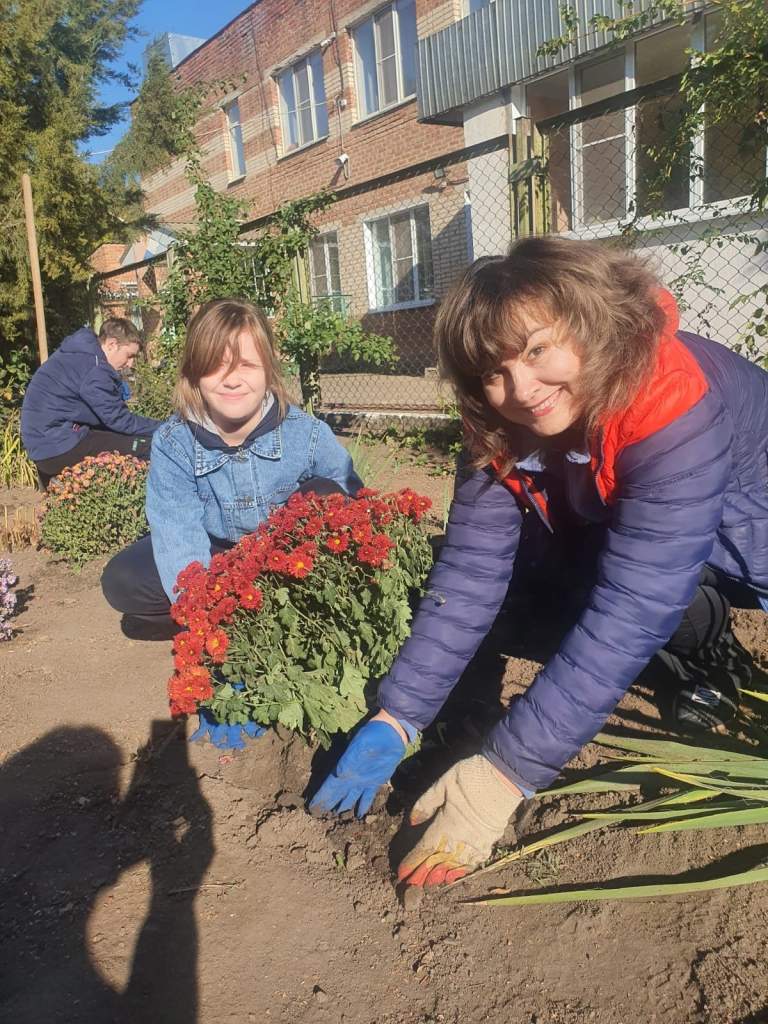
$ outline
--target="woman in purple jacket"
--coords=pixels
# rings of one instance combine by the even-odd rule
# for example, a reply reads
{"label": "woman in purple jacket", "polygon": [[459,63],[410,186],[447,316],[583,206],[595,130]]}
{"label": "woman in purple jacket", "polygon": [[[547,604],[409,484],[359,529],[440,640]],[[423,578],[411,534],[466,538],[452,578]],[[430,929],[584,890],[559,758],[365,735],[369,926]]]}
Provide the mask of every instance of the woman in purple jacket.
{"label": "woman in purple jacket", "polygon": [[362,816],[403,755],[406,742],[432,721],[491,626],[502,603],[517,559],[523,562],[537,527],[554,537],[565,533],[572,552],[587,549],[589,538],[598,537],[589,590],[576,623],[529,689],[487,735],[480,754],[458,762],[414,805],[411,821],[431,823],[400,867],[399,877],[411,885],[440,884],[461,876],[488,857],[520,801],[552,782],[569,759],[594,736],[638,674],[659,653],[677,682],[670,696],[676,725],[684,731],[719,728],[736,713],[740,689],[751,676],[751,662],[730,631],[730,601],[768,610],[768,373],[715,342],[679,330],[675,302],[641,261],[611,247],[547,237],[518,242],[506,257],[476,261],[443,305],[435,329],[441,368],[456,390],[465,428],[467,458],[457,477],[447,536],[406,643],[379,690],[380,712],[360,729],[310,805],[313,812],[354,810]]}

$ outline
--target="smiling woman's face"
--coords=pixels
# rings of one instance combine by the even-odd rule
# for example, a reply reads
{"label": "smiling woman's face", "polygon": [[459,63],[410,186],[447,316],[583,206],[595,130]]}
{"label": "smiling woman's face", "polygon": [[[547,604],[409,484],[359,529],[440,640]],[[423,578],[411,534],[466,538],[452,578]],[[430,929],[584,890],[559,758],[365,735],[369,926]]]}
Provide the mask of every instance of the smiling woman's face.
{"label": "smiling woman's face", "polygon": [[556,436],[573,426],[579,420],[581,409],[577,396],[582,360],[574,342],[556,329],[556,325],[545,323],[533,316],[524,316],[527,338],[526,349],[520,354],[509,354],[493,371],[483,375],[482,384],[486,399],[491,407],[509,422],[526,427],[537,436],[546,437]]}

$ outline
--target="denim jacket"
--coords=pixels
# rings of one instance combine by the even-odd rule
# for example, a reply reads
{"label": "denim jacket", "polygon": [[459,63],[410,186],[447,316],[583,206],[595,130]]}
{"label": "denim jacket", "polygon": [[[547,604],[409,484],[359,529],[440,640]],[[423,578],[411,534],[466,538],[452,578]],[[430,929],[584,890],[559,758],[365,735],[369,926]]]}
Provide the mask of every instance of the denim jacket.
{"label": "denim jacket", "polygon": [[173,588],[179,572],[194,560],[207,565],[211,556],[210,537],[236,542],[266,519],[272,507],[283,505],[302,482],[316,476],[332,479],[352,495],[362,486],[349,455],[325,423],[290,405],[285,418],[274,430],[255,438],[249,446],[229,451],[209,450],[196,440],[188,423],[175,415],[154,433],[148,479],[146,508],[151,534],[154,557],[164,590],[173,602]]}

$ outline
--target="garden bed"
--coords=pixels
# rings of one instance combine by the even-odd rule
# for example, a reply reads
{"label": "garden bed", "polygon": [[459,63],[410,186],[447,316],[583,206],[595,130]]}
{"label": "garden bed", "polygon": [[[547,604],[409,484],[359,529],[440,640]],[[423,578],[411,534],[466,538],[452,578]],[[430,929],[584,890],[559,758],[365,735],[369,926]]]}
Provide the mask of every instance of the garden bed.
{"label": "garden bed", "polygon": [[[499,887],[525,890],[640,876],[680,875],[714,864],[749,867],[768,856],[766,829],[643,836],[623,832],[597,833],[443,892],[410,893],[405,907],[392,885],[391,866],[403,844],[402,811],[451,756],[470,750],[488,720],[481,694],[507,696],[531,680],[547,638],[532,637],[513,614],[502,619],[469,671],[444,723],[418,758],[399,773],[396,789],[366,822],[316,820],[304,813],[302,793],[311,774],[320,778],[327,755],[275,731],[233,755],[185,741],[184,730],[168,720],[165,690],[171,644],[131,642],[118,632],[118,617],[101,598],[97,563],[76,575],[39,552],[25,551],[12,555],[20,580],[19,636],[0,647],[1,734],[0,941],[0,1018],[18,1024],[131,1022],[345,1024],[646,1024],[748,1024],[768,1020],[768,887],[758,886],[666,900],[513,909],[478,907],[461,901]],[[372,455],[385,461],[377,486],[412,486],[434,498],[436,527],[441,521],[446,484],[421,468],[388,462],[382,445]],[[643,692],[630,692],[610,724],[655,731],[658,716]],[[506,837],[549,829],[564,820],[563,804],[550,800],[534,805]],[[741,640],[767,663],[765,617],[741,612],[736,623]],[[605,798],[570,797],[573,811]],[[578,763],[594,761],[595,748],[587,747]]]}

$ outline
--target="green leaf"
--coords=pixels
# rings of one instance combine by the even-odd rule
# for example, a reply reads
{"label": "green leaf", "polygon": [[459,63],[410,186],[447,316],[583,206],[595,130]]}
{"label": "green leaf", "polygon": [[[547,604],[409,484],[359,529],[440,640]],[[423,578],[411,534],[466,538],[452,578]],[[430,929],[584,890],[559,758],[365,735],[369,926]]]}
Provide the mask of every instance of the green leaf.
{"label": "green leaf", "polygon": [[[640,805],[639,809],[593,812],[584,813],[583,817],[587,819],[610,819],[614,822],[625,822],[657,820],[666,818],[675,819],[683,819],[690,816],[692,812],[689,807],[669,808],[660,808],[656,810],[642,809],[644,805]],[[726,804],[704,806],[694,809],[693,813],[697,815],[713,815],[717,809],[737,809],[741,806],[737,803]]]}
{"label": "green leaf", "polygon": [[763,691],[759,691],[748,689],[744,689],[740,692],[743,694],[764,702],[768,702],[768,692]]}
{"label": "green leaf", "polygon": [[288,601],[290,596],[289,591],[286,587],[282,587],[275,590],[273,593],[274,598],[280,606],[284,606]]}
{"label": "green leaf", "polygon": [[726,809],[722,809],[718,811],[713,807],[711,812],[700,817],[679,821],[673,821],[644,829],[640,833],[677,831],[728,827],[738,827],[751,824],[763,824],[768,823],[768,807],[764,806],[738,808],[738,805],[731,805]]}
{"label": "green leaf", "polygon": [[499,869],[509,864],[545,849],[587,834],[607,826],[605,822],[586,821],[570,826],[558,831],[543,839],[533,841],[520,849],[503,855],[493,862],[455,882],[451,885],[460,884],[470,878],[474,878]]}
{"label": "green leaf", "polygon": [[365,684],[365,680],[361,672],[348,661],[344,660],[342,676],[339,686],[339,691],[342,696],[359,698],[363,692]]}
{"label": "green leaf", "polygon": [[284,626],[290,629],[296,622],[298,617],[295,608],[289,604],[285,604],[278,614],[278,621]]}
{"label": "green leaf", "polygon": [[461,902],[484,905],[515,906],[572,902],[651,898],[705,892],[768,881],[768,867],[760,867],[743,872],[718,877],[704,881],[654,884],[642,884],[612,888],[596,888],[513,896],[501,895],[479,899],[469,899]]}
{"label": "green leaf", "polygon": [[663,740],[613,736],[608,734],[599,733],[593,741],[616,749],[632,751],[652,758],[682,761],[735,760],[754,759],[754,755],[704,747]]}
{"label": "green leaf", "polygon": [[659,774],[696,787],[727,795],[739,796],[744,798],[768,801],[768,786],[757,787],[733,782],[721,783],[706,776],[678,773],[659,768],[655,770]]}
{"label": "green leaf", "polygon": [[289,729],[295,730],[300,728],[303,723],[303,711],[299,701],[297,700],[283,706],[278,713],[277,719],[279,723]]}

